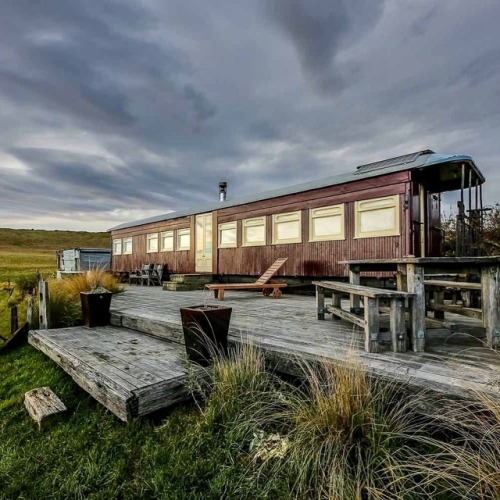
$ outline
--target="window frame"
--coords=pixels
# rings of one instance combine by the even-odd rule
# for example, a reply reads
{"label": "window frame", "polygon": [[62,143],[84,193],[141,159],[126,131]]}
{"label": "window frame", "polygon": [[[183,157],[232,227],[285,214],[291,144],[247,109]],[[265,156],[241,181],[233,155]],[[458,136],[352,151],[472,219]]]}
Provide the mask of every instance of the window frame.
{"label": "window frame", "polygon": [[[153,233],[149,233],[147,234],[146,245],[146,253],[158,253],[159,249],[159,234],[160,233],[157,232]],[[150,241],[155,240],[156,238],[156,250],[150,248]]]}
{"label": "window frame", "polygon": [[[334,241],[345,240],[345,205],[343,202],[342,204],[332,205],[314,208],[309,210],[309,242]],[[323,218],[331,217],[334,216],[340,216],[341,222],[341,232],[336,234],[330,233],[329,235],[321,236],[316,236],[314,233],[314,221]],[[329,211],[332,212],[321,215],[321,211],[325,212]],[[338,210],[338,214],[334,212]]]}
{"label": "window frame", "polygon": [[[242,221],[242,247],[266,246],[267,240],[267,216],[262,216],[260,217],[256,217],[244,219]],[[256,227],[258,226],[263,226],[264,238],[265,239],[257,241],[247,241],[246,236],[246,229],[249,227]]]}
{"label": "window frame", "polygon": [[[237,240],[238,236],[237,221],[227,222],[218,224],[218,248],[237,248],[238,244]],[[226,230],[234,230],[235,234],[235,239],[234,243],[223,243],[221,237],[222,231]]]}
{"label": "window frame", "polygon": [[[175,245],[176,250],[181,251],[189,251],[191,248],[191,232],[190,228],[184,228],[182,229],[177,229],[176,234],[176,247]],[[181,240],[181,236],[185,236],[188,235],[189,237],[189,244],[186,248],[186,246],[182,246],[180,242]]]}
{"label": "window frame", "polygon": [[[113,255],[120,256],[118,255],[122,255],[123,243],[122,238],[115,238],[112,243],[113,247]],[[119,244],[119,251],[116,251],[115,249],[118,242]]]}
{"label": "window frame", "polygon": [[[272,241],[273,245],[286,244],[302,243],[302,213],[299,209],[299,211],[290,212],[275,214],[272,215]],[[288,238],[280,240],[278,237],[277,225],[280,223],[279,218],[287,218],[290,220],[284,220],[281,222],[298,222],[299,236],[296,238]]]}
{"label": "window frame", "polygon": [[[389,236],[401,236],[400,223],[400,194],[381,197],[355,201],[355,239],[369,238]],[[378,210],[376,209],[384,209],[393,208],[395,212],[394,222],[394,226],[389,229],[367,231],[361,232],[361,213]],[[368,207],[363,209],[363,204],[376,203],[386,203],[386,205],[372,208]]]}
{"label": "window frame", "polygon": [[[160,251],[162,252],[166,252],[175,251],[175,231],[173,230],[166,230],[168,231],[164,231],[160,232]],[[168,232],[171,236],[172,242],[172,248],[165,248],[164,243],[164,237]]]}
{"label": "window frame", "polygon": [[[122,239],[122,255],[129,255],[133,254],[133,237],[127,237]],[[130,251],[126,251],[126,246],[129,242],[130,244]]]}

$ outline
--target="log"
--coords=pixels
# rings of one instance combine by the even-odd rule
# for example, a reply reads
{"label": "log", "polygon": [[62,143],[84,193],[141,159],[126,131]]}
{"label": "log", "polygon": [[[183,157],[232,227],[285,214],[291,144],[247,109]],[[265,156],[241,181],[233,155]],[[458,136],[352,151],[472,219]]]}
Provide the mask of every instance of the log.
{"label": "log", "polygon": [[0,348],[0,352],[4,352],[16,347],[24,343],[26,343],[28,336],[29,329],[29,325],[25,322],[10,338],[6,339],[4,344]]}
{"label": "log", "polygon": [[46,428],[59,418],[61,414],[67,410],[63,403],[49,387],[40,387],[27,392],[25,396],[24,404],[31,418],[37,423],[39,430]]}

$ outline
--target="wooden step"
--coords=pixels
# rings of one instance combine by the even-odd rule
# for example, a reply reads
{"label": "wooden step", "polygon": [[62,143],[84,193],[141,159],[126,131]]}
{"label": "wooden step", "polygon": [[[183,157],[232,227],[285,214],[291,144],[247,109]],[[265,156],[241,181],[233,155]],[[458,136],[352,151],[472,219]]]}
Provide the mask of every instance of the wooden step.
{"label": "wooden step", "polygon": [[167,281],[163,283],[163,290],[170,291],[180,292],[184,291],[203,290],[206,283],[194,282],[183,282]]}
{"label": "wooden step", "polygon": [[185,283],[197,283],[204,284],[213,282],[213,274],[170,274],[170,282]]}
{"label": "wooden step", "polygon": [[120,419],[126,421],[170,406],[190,396],[185,384],[187,376],[184,362],[185,352],[183,345],[154,338],[123,328],[108,326],[97,328],[75,327],[53,330],[39,330],[29,332],[29,343],[49,357],[71,376],[75,382]]}

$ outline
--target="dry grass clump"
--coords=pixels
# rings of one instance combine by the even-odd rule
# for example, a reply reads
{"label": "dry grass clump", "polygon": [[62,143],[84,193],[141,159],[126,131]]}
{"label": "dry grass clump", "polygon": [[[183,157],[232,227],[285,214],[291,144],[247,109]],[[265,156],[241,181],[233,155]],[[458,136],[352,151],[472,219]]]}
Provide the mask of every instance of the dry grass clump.
{"label": "dry grass clump", "polygon": [[291,487],[297,497],[350,499],[363,498],[399,498],[402,493],[398,483],[393,481],[391,464],[398,453],[398,437],[405,432],[418,432],[417,425],[407,417],[406,403],[394,386],[383,382],[376,382],[355,359],[350,359],[338,365],[327,361],[315,364],[307,363],[302,365],[304,384],[298,388],[288,388],[284,407],[280,415],[289,450],[283,461],[273,463],[271,473],[287,473],[293,481]]}
{"label": "dry grass clump", "polygon": [[80,292],[87,292],[93,289],[100,287],[107,289],[109,292],[116,293],[123,291],[123,287],[119,283],[117,279],[110,273],[102,269],[94,269],[81,274],[76,274],[63,280],[61,286],[66,290],[68,294],[79,299]]}
{"label": "dry grass clump", "polygon": [[[48,280],[49,286],[49,300],[50,328],[59,328],[72,326],[78,323],[82,319],[82,315],[80,297],[80,292],[89,291],[94,288],[101,287],[105,288],[109,291],[115,293],[123,291],[123,287],[118,282],[114,276],[104,270],[96,269],[86,273],[78,274],[62,279],[52,279]],[[34,327],[37,327],[38,310],[37,300],[34,305],[35,309],[33,317],[35,321]]]}
{"label": "dry grass clump", "polygon": [[[435,451],[429,461],[427,481],[438,491],[443,490],[453,494],[455,498],[480,499],[500,498],[500,396],[472,389],[471,394],[472,398],[468,401],[450,401],[443,405],[442,414],[434,419],[430,427],[440,428],[444,436],[439,438],[425,436],[424,442],[429,443]],[[422,465],[417,463],[416,456],[413,469],[418,472]]]}
{"label": "dry grass clump", "polygon": [[211,365],[206,369],[200,393],[202,394],[205,403],[202,410],[207,424],[217,430],[221,430],[231,442],[243,441],[251,436],[253,431],[261,426],[267,419],[273,406],[275,392],[272,374],[266,371],[263,353],[252,344],[242,344],[238,347],[230,351],[229,356],[215,356]]}

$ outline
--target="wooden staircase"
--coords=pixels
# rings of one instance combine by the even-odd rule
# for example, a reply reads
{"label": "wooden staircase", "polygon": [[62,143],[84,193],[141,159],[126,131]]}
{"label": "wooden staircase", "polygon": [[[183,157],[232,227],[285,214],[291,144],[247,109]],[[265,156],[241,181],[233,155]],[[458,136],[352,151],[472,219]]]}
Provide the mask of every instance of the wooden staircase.
{"label": "wooden staircase", "polygon": [[163,282],[163,289],[169,291],[184,291],[203,290],[206,284],[213,282],[213,274],[170,274],[170,281]]}

